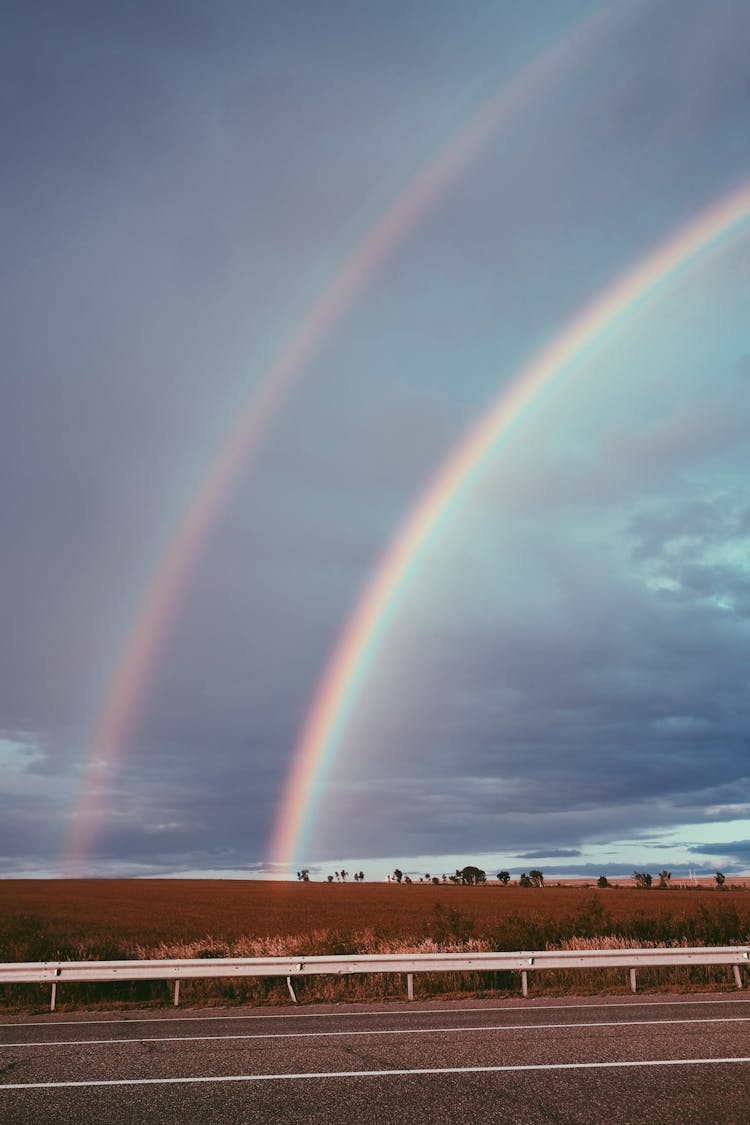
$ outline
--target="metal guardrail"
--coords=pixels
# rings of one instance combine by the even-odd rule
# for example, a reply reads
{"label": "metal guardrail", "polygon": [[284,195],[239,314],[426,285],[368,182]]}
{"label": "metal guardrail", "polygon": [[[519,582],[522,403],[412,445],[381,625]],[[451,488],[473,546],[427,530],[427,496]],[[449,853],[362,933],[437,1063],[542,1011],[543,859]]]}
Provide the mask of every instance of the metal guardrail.
{"label": "metal guardrail", "polygon": [[0,964],[0,983],[51,983],[52,992],[50,1009],[55,1010],[57,985],[64,982],[93,982],[155,980],[175,981],[174,1004],[178,1005],[180,980],[208,978],[259,977],[285,977],[292,1000],[297,1002],[292,979],[315,975],[344,975],[378,973],[406,974],[408,999],[413,999],[413,977],[415,973],[507,971],[520,973],[523,996],[528,996],[528,973],[549,969],[621,968],[627,970],[632,991],[636,992],[638,968],[685,966],[731,966],[737,988],[742,988],[742,967],[750,969],[750,946],[729,946],[725,947],[691,947],[622,949],[415,954],[253,958],[211,958],[167,960],[59,961]]}

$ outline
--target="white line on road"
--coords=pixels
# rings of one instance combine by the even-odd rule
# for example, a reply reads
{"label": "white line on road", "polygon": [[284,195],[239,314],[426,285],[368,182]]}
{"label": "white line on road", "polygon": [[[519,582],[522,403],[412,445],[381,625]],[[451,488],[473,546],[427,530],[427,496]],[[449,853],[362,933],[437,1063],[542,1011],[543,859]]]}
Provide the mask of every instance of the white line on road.
{"label": "white line on road", "polygon": [[368,1029],[303,1032],[276,1032],[221,1035],[187,1036],[134,1037],[82,1040],[23,1041],[0,1044],[4,1048],[106,1046],[129,1044],[163,1043],[214,1042],[257,1040],[300,1039],[315,1038],[393,1036],[479,1033],[498,1031],[576,1030],[602,1028],[663,1027],[679,1025],[730,1023],[750,1023],[750,1017],[733,1017],[708,1017],[662,1020],[642,1020],[594,1021],[569,1023],[484,1025],[429,1028]]}
{"label": "white line on road", "polygon": [[594,1062],[429,1068],[378,1070],[212,1076],[37,1082],[0,1085],[0,1091],[15,1090],[155,1085],[304,1080],[319,1079],[389,1077],[546,1071],[562,1071],[672,1066],[750,1064],[750,1057],[723,1057],[717,1058],[618,1061],[612,1062]]}
{"label": "white line on road", "polygon": [[621,1008],[662,1007],[737,1004],[750,1004],[750,997],[723,996],[719,998],[694,1000],[681,997],[671,1000],[646,1001],[638,1000],[601,1003],[541,1004],[530,1002],[513,1006],[506,1004],[477,1007],[420,1009],[418,1003],[406,1009],[381,1009],[350,1011],[289,1011],[257,1013],[188,1016],[180,1014],[165,1016],[86,1020],[63,1020],[47,1014],[34,1021],[0,1023],[0,1028],[34,1027],[85,1026],[168,1022],[172,1023],[251,1020],[283,1020],[345,1018],[376,1018],[380,1016],[442,1016],[446,1014],[500,1011],[506,1014],[528,1014],[538,1011],[577,1010]]}

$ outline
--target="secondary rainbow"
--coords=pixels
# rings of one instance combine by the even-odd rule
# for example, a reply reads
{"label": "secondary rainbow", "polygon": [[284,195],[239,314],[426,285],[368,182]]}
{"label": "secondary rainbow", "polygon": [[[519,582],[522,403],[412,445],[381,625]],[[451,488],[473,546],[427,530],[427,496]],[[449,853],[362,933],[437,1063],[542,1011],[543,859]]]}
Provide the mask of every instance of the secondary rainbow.
{"label": "secondary rainbow", "polygon": [[283,867],[305,860],[309,839],[324,783],[356,699],[398,602],[430,544],[482,472],[506,434],[556,381],[572,370],[594,346],[660,293],[669,282],[719,243],[743,236],[750,213],[750,178],[737,189],[721,197],[666,240],[656,246],[572,319],[557,337],[513,377],[509,390],[504,390],[436,474],[380,560],[369,583],[340,636],[305,719],[294,753],[271,842],[270,861]]}
{"label": "secondary rainbow", "polygon": [[488,140],[517,116],[529,102],[617,22],[619,13],[609,8],[581,21],[561,40],[552,45],[490,99],[407,185],[400,195],[362,239],[306,313],[276,361],[267,370],[225,438],[206,475],[181,512],[146,585],[94,723],[89,758],[64,849],[63,866],[75,874],[95,839],[99,811],[112,780],[112,768],[122,753],[141,708],[153,670],[162,651],[200,549],[211,533],[242,469],[246,468],[278,412],[338,323],[388,257],[438,201]]}

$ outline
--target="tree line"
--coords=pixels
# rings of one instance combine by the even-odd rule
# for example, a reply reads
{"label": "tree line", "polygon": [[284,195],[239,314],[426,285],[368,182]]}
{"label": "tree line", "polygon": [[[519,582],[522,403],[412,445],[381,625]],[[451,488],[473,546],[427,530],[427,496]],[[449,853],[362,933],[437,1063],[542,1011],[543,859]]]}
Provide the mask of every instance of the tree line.
{"label": "tree line", "polygon": [[[481,885],[487,882],[486,872],[477,866],[471,864],[456,870],[454,874],[437,876],[427,873],[416,878],[419,883],[466,885]],[[532,869],[520,874],[517,882],[520,887],[543,887],[545,882],[542,870]],[[634,870],[632,878],[637,889],[649,889],[654,885],[651,873]],[[387,881],[410,886],[415,880],[397,867],[387,877]],[[346,882],[350,875],[344,868],[326,876],[326,882]],[[665,869],[658,874],[658,888],[665,889],[670,887],[672,876],[672,872]],[[506,870],[500,870],[495,877],[504,887],[511,882],[511,874]],[[310,868],[303,868],[297,872],[298,881],[310,882]],[[713,876],[718,888],[722,888],[725,883],[726,877],[720,870]],[[598,877],[597,886],[603,889],[612,886],[605,874]],[[360,871],[353,875],[354,882],[365,882],[364,872]]]}
{"label": "tree line", "polygon": [[[340,882],[346,882],[351,874],[343,868],[342,869],[326,876],[326,881],[332,883],[334,880]],[[310,872],[308,868],[303,868],[297,872],[297,877],[299,881],[310,882]],[[365,878],[364,872],[360,871],[353,875],[354,882],[363,882]]]}
{"label": "tree line", "polygon": [[[487,883],[487,873],[477,866],[469,864],[449,875],[444,873],[440,876],[426,874],[416,877],[419,883],[430,883],[437,886],[442,884],[467,885],[479,885]],[[528,873],[524,872],[519,876],[518,885],[525,887],[542,887],[544,883],[543,871],[531,869]],[[387,881],[410,886],[415,880],[397,867],[387,877]],[[346,882],[351,874],[343,868],[326,876],[325,882]],[[310,868],[302,868],[297,873],[297,881],[310,882]],[[498,872],[496,878],[502,884],[507,886],[511,879],[511,874],[505,870]],[[361,871],[353,875],[354,882],[361,882],[365,880],[365,874]]]}

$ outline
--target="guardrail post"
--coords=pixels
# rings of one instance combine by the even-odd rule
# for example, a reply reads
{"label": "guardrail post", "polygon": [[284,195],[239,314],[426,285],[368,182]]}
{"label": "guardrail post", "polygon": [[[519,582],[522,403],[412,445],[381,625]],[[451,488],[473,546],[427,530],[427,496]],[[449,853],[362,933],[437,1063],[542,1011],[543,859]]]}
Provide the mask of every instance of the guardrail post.
{"label": "guardrail post", "polygon": [[297,998],[292,984],[291,977],[288,975],[286,979],[289,992],[293,1003],[298,1003]]}
{"label": "guardrail post", "polygon": [[57,982],[53,980],[51,987],[51,996],[50,1011],[54,1011],[56,1004],[56,996]]}
{"label": "guardrail post", "polygon": [[732,965],[735,982],[738,989],[742,989],[743,986],[742,981],[741,968],[739,964]]}
{"label": "guardrail post", "polygon": [[413,986],[413,974],[408,972],[407,977],[407,997],[409,1001],[413,1001],[414,997]]}
{"label": "guardrail post", "polygon": [[636,970],[635,968],[630,968],[629,972],[630,984],[631,991],[635,994],[637,989]]}
{"label": "guardrail post", "polygon": [[179,1006],[180,982],[179,978],[175,980],[174,987],[174,1006]]}
{"label": "guardrail post", "polygon": [[525,998],[528,997],[528,974],[526,970],[522,970],[521,972],[522,994]]}

